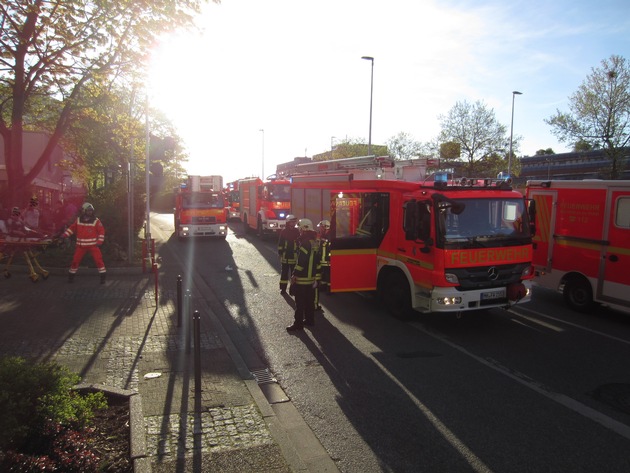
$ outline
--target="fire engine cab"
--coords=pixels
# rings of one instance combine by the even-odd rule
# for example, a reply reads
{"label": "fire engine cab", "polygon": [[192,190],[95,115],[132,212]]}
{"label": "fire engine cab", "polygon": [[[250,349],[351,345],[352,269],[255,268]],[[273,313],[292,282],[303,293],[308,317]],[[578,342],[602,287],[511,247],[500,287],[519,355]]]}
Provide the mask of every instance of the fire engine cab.
{"label": "fire engine cab", "polygon": [[228,204],[227,213],[228,211],[228,219],[230,220],[241,219],[240,207],[240,203],[239,180],[227,183],[224,192],[227,198]]}
{"label": "fire engine cab", "polygon": [[290,212],[290,181],[274,176],[264,181],[257,177],[242,179],[238,182],[240,197],[240,203],[241,217],[246,233],[255,230],[259,237],[280,232],[285,227],[286,217]]}
{"label": "fire engine cab", "polygon": [[533,180],[527,182],[527,196],[535,201],[537,210],[536,233],[534,240],[534,261],[539,285],[559,291],[567,304],[576,311],[589,312],[595,303],[601,303],[619,310],[630,311],[630,205],[630,180],[593,180],[575,181],[553,180],[543,181]]}
{"label": "fire engine cab", "polygon": [[187,180],[175,192],[174,222],[176,235],[181,240],[191,237],[200,236],[211,236],[225,239],[227,235],[226,211],[227,203],[222,188],[222,181],[215,176],[188,176]]}
{"label": "fire engine cab", "polygon": [[[368,156],[357,161],[361,173],[349,167],[328,172],[320,167],[317,171],[293,174],[291,189],[291,209],[296,216],[309,218],[315,222],[326,219],[331,221],[331,292],[375,291],[386,308],[396,316],[406,316],[413,310],[423,313],[458,313],[496,307],[506,308],[514,304],[529,301],[531,296],[531,280],[534,276],[532,261],[532,235],[529,222],[535,213],[535,206],[530,207],[522,194],[512,189],[509,180],[484,178],[453,180],[447,173],[438,173],[420,182],[411,180],[379,179],[385,160]],[[366,172],[371,167],[372,175]]]}

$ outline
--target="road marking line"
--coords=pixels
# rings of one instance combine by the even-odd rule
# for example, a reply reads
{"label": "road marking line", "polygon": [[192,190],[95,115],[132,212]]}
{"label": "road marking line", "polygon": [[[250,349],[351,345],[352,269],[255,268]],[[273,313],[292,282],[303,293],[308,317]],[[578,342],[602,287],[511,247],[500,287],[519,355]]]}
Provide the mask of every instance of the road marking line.
{"label": "road marking line", "polygon": [[[399,387],[418,408],[424,414],[427,419],[454,449],[459,452],[462,456],[475,471],[481,473],[490,473],[493,471],[478,457],[443,423],[432,412],[427,406],[423,403],[402,383],[383,365],[371,354],[372,361],[382,370],[385,375]],[[379,353],[382,351],[377,347],[373,346],[372,353]]]}
{"label": "road marking line", "polygon": [[[510,312],[533,323],[537,324],[554,331],[559,332],[563,332],[566,330],[562,328],[536,319],[535,318],[526,316],[510,310],[509,312]],[[527,326],[527,325],[520,322],[515,319],[511,319],[515,322],[517,322]]]}
{"label": "road marking line", "polygon": [[[519,307],[519,310],[524,310],[532,313],[540,317],[545,318],[586,331],[606,338],[620,342],[624,344],[630,345],[630,340],[623,339],[592,329],[583,326],[572,322],[567,321],[551,316],[523,307]],[[517,312],[513,309],[509,309],[508,312],[512,313],[521,317],[527,317]]]}
{"label": "road marking line", "polygon": [[411,323],[410,325],[429,336],[442,342],[459,351],[465,355],[494,370],[512,379],[534,391],[603,426],[608,429],[617,433],[626,439],[630,439],[630,426],[624,424],[611,418],[592,408],[587,406],[572,398],[561,393],[555,392],[549,388],[527,376],[505,367],[495,360],[483,358],[472,353],[460,346],[435,333],[430,332],[418,323]]}

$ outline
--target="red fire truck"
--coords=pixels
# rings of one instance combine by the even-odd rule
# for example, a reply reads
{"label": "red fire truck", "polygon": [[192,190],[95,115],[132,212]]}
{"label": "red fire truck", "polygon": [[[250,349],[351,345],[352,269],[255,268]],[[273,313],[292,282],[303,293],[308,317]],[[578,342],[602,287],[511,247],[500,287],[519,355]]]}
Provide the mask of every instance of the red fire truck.
{"label": "red fire truck", "polygon": [[610,306],[620,310],[630,311],[630,227],[630,180],[542,181],[538,180],[527,182],[527,197],[535,201],[537,210],[536,228],[537,232],[534,238],[534,261],[539,285],[561,291],[567,304],[576,311],[590,312],[595,302]]}
{"label": "red fire truck", "polygon": [[291,208],[295,216],[308,218],[315,222],[326,219],[331,221],[331,291],[375,291],[386,308],[396,316],[406,316],[414,309],[419,312],[456,313],[496,307],[505,308],[517,303],[528,302],[531,297],[531,280],[534,276],[532,261],[532,238],[529,222],[535,212],[535,206],[529,206],[521,193],[512,189],[509,180],[491,179],[450,179],[447,173],[436,174],[422,182],[376,179],[381,170],[380,163],[373,164],[374,177],[368,179],[363,165],[363,178],[355,179],[353,171],[325,173],[321,171],[292,175]]}
{"label": "red fire truck", "polygon": [[290,188],[290,181],[285,179],[277,179],[273,176],[264,181],[256,177],[239,180],[241,217],[246,233],[255,230],[258,236],[262,237],[267,234],[276,233],[280,231],[285,227],[286,217],[290,212],[291,197]]}
{"label": "red fire truck", "polygon": [[227,218],[230,220],[236,220],[241,218],[240,209],[240,203],[239,180],[227,183],[224,192],[226,196],[228,204],[227,213]]}
{"label": "red fire truck", "polygon": [[213,236],[225,239],[227,235],[226,210],[227,204],[222,188],[222,182],[215,176],[188,176],[187,181],[176,190],[174,216],[175,232],[180,240],[191,237],[200,236]]}

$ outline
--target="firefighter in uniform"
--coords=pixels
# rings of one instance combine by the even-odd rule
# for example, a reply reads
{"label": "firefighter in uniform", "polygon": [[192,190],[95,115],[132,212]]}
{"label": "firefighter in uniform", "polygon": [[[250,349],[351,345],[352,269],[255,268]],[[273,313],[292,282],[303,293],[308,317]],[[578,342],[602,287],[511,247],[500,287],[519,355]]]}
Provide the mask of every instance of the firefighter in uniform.
{"label": "firefighter in uniform", "polygon": [[315,290],[321,277],[321,268],[319,258],[319,242],[311,220],[303,218],[299,220],[298,225],[300,233],[300,246],[298,252],[297,262],[294,268],[291,281],[295,289],[295,300],[296,306],[293,324],[287,327],[288,331],[301,330],[304,325],[310,326],[314,326],[314,316]]}
{"label": "firefighter in uniform", "polygon": [[286,226],[280,233],[278,243],[278,252],[281,264],[280,287],[280,293],[285,294],[289,283],[289,279],[292,273],[297,260],[297,253],[298,245],[297,241],[300,235],[297,225],[298,220],[294,215],[290,214],[286,216]]}
{"label": "firefighter in uniform", "polygon": [[320,292],[328,292],[330,289],[330,243],[329,239],[330,221],[326,220],[322,220],[317,224],[319,244],[319,259],[321,267],[321,281],[316,289],[315,300],[315,310],[321,310],[321,306],[319,303],[319,296]]}
{"label": "firefighter in uniform", "polygon": [[84,203],[81,209],[81,214],[65,231],[61,237],[66,238],[76,234],[76,247],[69,271],[68,282],[73,282],[75,275],[82,260],[86,253],[90,253],[97,267],[100,277],[100,283],[104,285],[106,278],[106,270],[100,249],[100,247],[104,241],[105,231],[103,224],[94,214],[94,207],[89,203]]}

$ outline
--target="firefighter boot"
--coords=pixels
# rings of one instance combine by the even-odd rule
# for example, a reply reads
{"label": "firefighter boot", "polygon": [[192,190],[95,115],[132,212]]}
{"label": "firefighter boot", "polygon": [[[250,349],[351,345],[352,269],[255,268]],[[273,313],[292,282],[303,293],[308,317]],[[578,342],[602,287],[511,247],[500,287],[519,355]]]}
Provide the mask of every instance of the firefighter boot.
{"label": "firefighter boot", "polygon": [[101,273],[100,276],[100,284],[105,284],[106,280],[106,273]]}
{"label": "firefighter boot", "polygon": [[73,283],[75,275],[74,273],[69,273],[68,276],[68,283]]}

